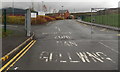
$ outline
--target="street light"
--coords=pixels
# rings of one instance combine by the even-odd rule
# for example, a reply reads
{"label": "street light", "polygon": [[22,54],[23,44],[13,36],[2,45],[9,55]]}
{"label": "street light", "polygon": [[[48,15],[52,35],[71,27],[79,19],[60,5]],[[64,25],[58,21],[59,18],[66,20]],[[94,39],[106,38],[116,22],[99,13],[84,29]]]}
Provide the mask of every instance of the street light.
{"label": "street light", "polygon": [[62,7],[62,11],[64,6],[60,6]]}

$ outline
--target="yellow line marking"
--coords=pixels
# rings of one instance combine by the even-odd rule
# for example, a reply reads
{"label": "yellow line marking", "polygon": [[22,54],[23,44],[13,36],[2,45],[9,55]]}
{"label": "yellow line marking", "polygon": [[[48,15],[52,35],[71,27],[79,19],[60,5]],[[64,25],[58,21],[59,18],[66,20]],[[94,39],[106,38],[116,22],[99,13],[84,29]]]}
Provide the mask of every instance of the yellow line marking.
{"label": "yellow line marking", "polygon": [[12,62],[25,50],[33,41],[33,40],[25,47],[15,56],[8,62],[0,69],[0,72],[3,70]]}
{"label": "yellow line marking", "polygon": [[34,40],[34,42],[22,53],[11,65],[6,69],[9,70],[18,60],[22,57],[23,57],[24,54],[35,44],[36,40]]}
{"label": "yellow line marking", "polygon": [[120,34],[117,34],[117,36],[120,36]]}
{"label": "yellow line marking", "polygon": [[5,57],[2,57],[1,60],[4,61],[5,61]]}

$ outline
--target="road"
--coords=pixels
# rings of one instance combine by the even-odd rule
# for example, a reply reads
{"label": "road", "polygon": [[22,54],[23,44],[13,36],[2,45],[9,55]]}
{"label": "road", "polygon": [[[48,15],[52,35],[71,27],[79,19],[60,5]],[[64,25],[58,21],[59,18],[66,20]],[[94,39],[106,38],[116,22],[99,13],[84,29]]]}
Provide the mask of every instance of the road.
{"label": "road", "polygon": [[117,70],[118,68],[118,35],[117,37],[118,32],[110,30],[108,30],[104,28],[93,27],[83,24],[79,23],[74,20],[60,20],[62,21],[57,21],[51,22],[45,25],[38,25],[32,26],[32,31],[34,31],[36,35],[36,39],[37,41],[23,57],[18,61],[16,63],[10,70]]}

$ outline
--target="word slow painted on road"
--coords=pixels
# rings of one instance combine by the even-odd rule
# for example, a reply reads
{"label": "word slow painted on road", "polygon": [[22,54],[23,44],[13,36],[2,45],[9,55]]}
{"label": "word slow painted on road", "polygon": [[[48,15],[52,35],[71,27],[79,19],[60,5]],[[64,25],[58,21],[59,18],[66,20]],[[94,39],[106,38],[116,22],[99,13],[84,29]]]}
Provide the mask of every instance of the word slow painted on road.
{"label": "word slow painted on road", "polygon": [[78,44],[76,42],[72,41],[56,41],[57,44],[62,44],[66,46],[76,46],[77,48]]}
{"label": "word slow painted on road", "polygon": [[63,36],[56,36],[53,38],[58,39],[70,39],[72,37],[65,35],[61,35]]}
{"label": "word slow painted on road", "polygon": [[47,34],[51,35],[60,34],[72,34],[72,32],[53,32],[49,33],[43,32],[42,35],[46,35]]}
{"label": "word slow painted on road", "polygon": [[102,52],[73,52],[75,53],[71,52],[73,53],[67,52],[62,53],[58,52],[52,52],[42,51],[40,55],[40,61],[47,62],[59,62],[64,63],[68,62],[73,63],[81,63],[79,62],[87,63],[96,62],[105,63],[103,62],[108,61],[114,63],[116,62],[114,61],[104,53]]}

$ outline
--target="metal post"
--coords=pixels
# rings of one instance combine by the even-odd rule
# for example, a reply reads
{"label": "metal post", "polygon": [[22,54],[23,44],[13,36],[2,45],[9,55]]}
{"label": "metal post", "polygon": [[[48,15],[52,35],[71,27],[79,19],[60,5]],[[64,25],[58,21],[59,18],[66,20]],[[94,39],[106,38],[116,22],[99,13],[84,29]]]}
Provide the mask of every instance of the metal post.
{"label": "metal post", "polygon": [[29,9],[27,9],[26,18],[26,28],[27,36],[30,36],[31,34],[31,10]]}
{"label": "metal post", "polygon": [[25,14],[25,30],[27,30],[27,14]]}
{"label": "metal post", "polygon": [[6,8],[4,11],[4,32],[6,32]]}
{"label": "metal post", "polygon": [[[91,23],[94,23],[93,22],[93,17],[92,10],[94,10],[94,8],[91,8]],[[91,25],[91,38],[92,40],[93,29],[92,24]]]}

